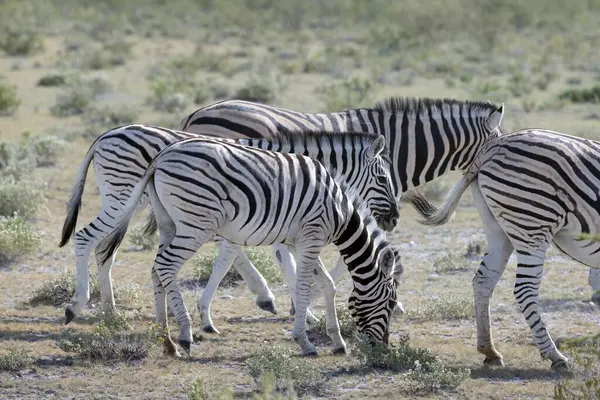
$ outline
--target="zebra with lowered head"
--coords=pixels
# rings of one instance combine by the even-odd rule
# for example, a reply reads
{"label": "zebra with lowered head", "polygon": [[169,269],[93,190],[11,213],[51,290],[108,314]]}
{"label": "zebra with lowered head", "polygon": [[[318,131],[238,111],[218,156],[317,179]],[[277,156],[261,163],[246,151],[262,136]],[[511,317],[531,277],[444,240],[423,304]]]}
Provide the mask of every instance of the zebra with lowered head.
{"label": "zebra with lowered head", "polygon": [[559,369],[566,367],[569,360],[557,349],[541,317],[538,295],[547,251],[552,244],[572,258],[596,271],[600,271],[600,142],[541,129],[526,129],[504,135],[489,142],[478,155],[471,166],[450,191],[442,207],[438,209],[419,198],[407,197],[424,217],[427,225],[442,225],[450,219],[464,191],[471,185],[476,206],[482,220],[487,239],[485,255],[473,280],[477,326],[477,351],[485,355],[485,364],[503,365],[503,358],[493,344],[490,321],[490,299],[512,253],[516,252],[517,266],[514,297],[530,328],[535,342],[543,357],[552,361],[552,368]]}
{"label": "zebra with lowered head", "polygon": [[[238,143],[276,151],[303,154],[322,162],[336,180],[354,190],[372,212],[379,225],[387,230],[392,230],[397,223],[399,215],[389,172],[389,159],[385,150],[385,139],[380,136],[362,133],[349,133],[343,136],[324,132],[313,132],[306,134],[284,131],[275,139],[235,139]],[[124,168],[128,160],[133,159],[133,155],[116,160],[112,160],[116,149],[124,142],[135,143],[142,142],[146,137],[161,138],[166,142],[168,138],[185,136],[185,133],[144,125],[131,125],[114,129],[105,133],[92,145],[80,169],[80,177],[85,177],[85,170],[89,164],[89,155],[93,154],[98,180],[104,182],[102,193],[103,208],[97,219],[101,224],[95,221],[77,233],[76,242],[78,288],[71,303],[65,311],[67,323],[74,318],[89,299],[87,258],[93,245],[104,241],[122,210],[132,186],[144,172],[147,165],[140,160]],[[203,293],[199,305],[204,330],[211,331],[204,327],[213,327],[210,315],[210,303],[220,282],[230,266],[217,265]],[[77,180],[69,208],[69,217],[77,212],[80,205],[83,182]],[[260,273],[256,280],[242,269],[241,274],[250,281],[249,285],[255,293],[262,293],[256,287],[269,289]],[[295,278],[295,266],[289,261],[283,263],[285,277],[293,293]],[[107,265],[115,254],[107,254],[102,244],[102,257],[97,257],[97,265]],[[221,251],[243,253],[237,245],[221,241]],[[261,308],[274,309],[273,297],[264,301]],[[69,228],[64,230],[68,234],[75,227],[72,222]],[[316,319],[309,311],[309,320],[313,324]],[[233,139],[218,139],[233,142]],[[115,161],[114,165],[104,160]],[[282,252],[288,249],[283,245]]]}
{"label": "zebra with lowered head", "polygon": [[[152,269],[157,322],[167,330],[166,298],[180,326],[179,344],[189,352],[192,336],[189,314],[182,300],[176,281],[178,270],[200,247],[215,235],[240,246],[253,246],[283,243],[293,248],[298,266],[295,291],[296,310],[293,333],[294,340],[299,344],[303,355],[316,354],[316,349],[306,336],[306,313],[313,278],[325,294],[327,331],[331,339],[334,353],[346,353],[346,346],[341,336],[335,308],[335,285],[319,257],[322,247],[330,243],[337,245],[355,284],[349,299],[349,309],[360,331],[375,341],[387,342],[391,315],[396,303],[396,278],[401,271],[395,269],[396,254],[370,216],[365,218],[320,162],[306,156],[275,152],[221,140],[197,138],[175,143],[162,150],[151,163],[135,187],[116,226],[107,243],[107,256],[116,249],[126,232],[128,224],[143,195],[147,190],[160,234],[160,246]],[[217,262],[230,263],[237,253],[221,250]],[[166,332],[165,351],[177,356],[177,348]]]}

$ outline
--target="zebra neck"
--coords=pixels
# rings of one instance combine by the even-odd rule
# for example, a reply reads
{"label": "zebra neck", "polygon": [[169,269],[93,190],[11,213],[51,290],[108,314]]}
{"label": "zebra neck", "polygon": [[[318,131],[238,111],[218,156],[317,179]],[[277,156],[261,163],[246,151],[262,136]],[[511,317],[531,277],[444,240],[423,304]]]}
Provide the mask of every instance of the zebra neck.
{"label": "zebra neck", "polygon": [[371,274],[368,273],[376,268],[376,245],[375,238],[368,230],[361,217],[357,211],[353,211],[346,222],[332,241],[339,251],[355,284],[366,286],[370,279]]}
{"label": "zebra neck", "polygon": [[490,136],[497,135],[486,129],[485,120],[482,116],[462,113],[451,118],[432,117],[427,114],[409,114],[401,109],[395,112],[374,110],[357,109],[346,111],[346,129],[384,135],[392,161],[392,177],[396,188],[400,188],[402,192],[431,181],[453,170],[464,170],[469,166],[477,152]]}

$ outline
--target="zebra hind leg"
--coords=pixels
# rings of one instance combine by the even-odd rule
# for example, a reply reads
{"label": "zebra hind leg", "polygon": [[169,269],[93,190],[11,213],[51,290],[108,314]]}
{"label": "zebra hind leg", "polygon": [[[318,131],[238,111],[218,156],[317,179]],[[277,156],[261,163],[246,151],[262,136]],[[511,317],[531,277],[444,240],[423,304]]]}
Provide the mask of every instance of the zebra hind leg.
{"label": "zebra hind leg", "polygon": [[596,305],[600,306],[600,268],[590,268],[588,279],[588,283],[592,290],[592,295],[591,299]]}
{"label": "zebra hind leg", "polygon": [[[89,256],[98,243],[107,237],[111,230],[111,226],[107,225],[113,223],[114,219],[108,215],[103,210],[91,223],[76,232],[74,241],[75,245],[76,271],[76,287],[71,303],[65,308],[65,325],[71,322],[75,317],[79,315],[84,307],[90,299],[89,284]],[[102,300],[110,301],[111,299],[103,299]]]}
{"label": "zebra hind leg", "polygon": [[518,264],[516,274],[517,277],[514,288],[514,294],[520,310],[524,315],[532,333],[534,341],[540,351],[542,357],[552,360],[552,369],[560,370],[568,368],[568,359],[558,350],[547,329],[541,317],[538,300],[539,296],[539,288],[543,274],[543,267],[546,250],[548,248],[540,249],[540,247],[533,249],[526,246],[519,247],[515,246],[517,251],[517,260]]}
{"label": "zebra hind leg", "polygon": [[178,358],[181,357],[176,345],[171,338],[169,333],[167,312],[166,303],[166,292],[155,269],[152,267],[152,278],[154,289],[154,293],[156,317],[156,322],[161,329],[160,335],[163,340],[163,354]]}

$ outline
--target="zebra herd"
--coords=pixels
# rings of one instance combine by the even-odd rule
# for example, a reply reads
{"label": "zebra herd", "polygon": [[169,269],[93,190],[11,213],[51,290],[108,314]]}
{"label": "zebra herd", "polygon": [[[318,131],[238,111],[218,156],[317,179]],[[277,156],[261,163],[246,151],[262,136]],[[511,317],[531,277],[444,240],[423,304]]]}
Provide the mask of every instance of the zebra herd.
{"label": "zebra herd", "polygon": [[[424,223],[438,225],[448,221],[463,192],[471,185],[488,240],[485,256],[473,280],[478,335],[477,346],[488,364],[504,364],[491,339],[489,305],[491,295],[513,250],[517,252],[518,268],[514,294],[542,355],[551,360],[553,369],[567,366],[567,359],[557,350],[540,317],[537,294],[546,250],[551,242],[574,259],[590,266],[590,284],[595,291],[600,289],[600,143],[548,131],[532,130],[503,134],[500,128],[505,109],[489,103],[443,99],[392,98],[369,108],[352,109],[330,114],[309,114],[245,101],[227,100],[203,107],[182,120],[179,130],[143,125],[122,126],[102,134],[91,146],[80,167],[68,206],[60,246],[64,246],[74,234],[77,283],[73,301],[65,310],[66,324],[78,315],[89,299],[88,255],[95,250],[103,310],[115,310],[111,271],[116,252],[134,213],[151,203],[148,233],[159,230],[160,243],[152,270],[157,323],[167,328],[167,301],[180,327],[179,345],[189,352],[192,335],[190,317],[177,286],[176,276],[179,268],[206,242],[214,239],[220,247],[211,277],[198,303],[204,332],[218,332],[210,315],[210,305],[219,284],[232,263],[252,291],[260,308],[276,313],[274,297],[264,278],[248,259],[240,246],[271,245],[291,290],[294,313],[293,337],[305,355],[317,353],[306,334],[306,322],[316,321],[308,307],[317,292],[324,294],[327,332],[331,339],[334,353],[346,353],[335,310],[336,282],[347,269],[354,283],[348,306],[360,332],[377,341],[387,343],[392,310],[399,305],[395,294],[403,269],[397,248],[386,240],[384,231],[392,231],[399,220],[397,202],[402,194],[425,217]],[[96,219],[75,233],[87,171],[93,161],[103,206]],[[414,189],[452,170],[465,171],[440,210]],[[330,272],[319,259],[322,246],[334,243],[343,257]],[[165,353],[178,355],[177,347],[165,329]]]}

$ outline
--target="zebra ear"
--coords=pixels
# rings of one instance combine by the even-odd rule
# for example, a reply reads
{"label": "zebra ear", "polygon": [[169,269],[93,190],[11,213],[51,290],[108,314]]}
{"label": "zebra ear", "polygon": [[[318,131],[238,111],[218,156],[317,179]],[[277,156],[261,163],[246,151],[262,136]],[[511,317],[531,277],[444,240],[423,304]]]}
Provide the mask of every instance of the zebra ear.
{"label": "zebra ear", "polygon": [[488,127],[490,130],[494,130],[500,127],[503,118],[504,112],[504,103],[502,103],[502,105],[495,111],[489,116],[486,122]]}
{"label": "zebra ear", "polygon": [[390,246],[387,246],[383,249],[382,249],[378,257],[378,263],[379,267],[386,276],[386,277],[390,278],[393,276],[395,267],[395,254]]}
{"label": "zebra ear", "polygon": [[385,146],[385,138],[383,135],[379,135],[371,144],[371,145],[367,152],[367,156],[370,158],[374,158],[380,154],[384,150]]}

